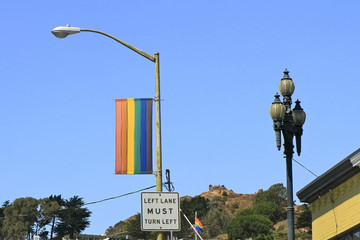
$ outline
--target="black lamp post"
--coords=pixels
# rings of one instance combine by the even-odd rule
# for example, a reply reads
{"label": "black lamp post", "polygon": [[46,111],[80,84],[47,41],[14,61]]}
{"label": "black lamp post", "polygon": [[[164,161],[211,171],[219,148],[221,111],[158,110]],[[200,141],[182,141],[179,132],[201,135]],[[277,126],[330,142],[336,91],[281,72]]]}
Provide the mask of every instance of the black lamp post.
{"label": "black lamp post", "polygon": [[294,83],[289,76],[289,71],[285,68],[284,75],[279,84],[279,90],[283,97],[283,102],[279,99],[280,95],[276,94],[275,99],[270,108],[270,115],[273,120],[276,139],[276,144],[279,151],[281,147],[281,131],[284,139],[284,154],[286,158],[287,193],[287,210],[288,232],[288,240],[295,240],[294,216],[293,197],[292,168],[292,161],[294,150],[293,139],[294,135],[296,139],[296,147],[298,155],[300,156],[301,148],[302,125],[304,124],[306,116],[304,111],[300,106],[300,101],[297,99],[295,107],[292,111],[291,106],[292,102],[291,97],[294,91],[295,87]]}

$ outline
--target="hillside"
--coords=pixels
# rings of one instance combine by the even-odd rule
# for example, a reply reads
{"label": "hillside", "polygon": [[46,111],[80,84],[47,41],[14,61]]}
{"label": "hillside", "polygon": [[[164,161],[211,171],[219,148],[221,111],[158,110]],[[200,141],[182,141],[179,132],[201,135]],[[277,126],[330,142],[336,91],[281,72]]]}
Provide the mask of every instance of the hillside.
{"label": "hillside", "polygon": [[[236,194],[233,190],[229,190],[223,185],[219,185],[215,186],[209,185],[209,190],[200,194],[195,196],[201,196],[210,200],[211,200],[215,197],[222,197],[225,201],[226,210],[233,216],[239,211],[247,208],[251,208],[253,205],[253,201],[257,193],[251,194]],[[122,232],[124,228],[126,222],[135,217],[131,215],[128,219],[120,221],[113,226],[106,230],[106,234],[113,234]],[[191,199],[191,196],[184,196],[180,198],[181,200],[186,199]],[[262,192],[261,188],[258,192]]]}
{"label": "hillside", "polygon": [[[264,192],[261,188],[253,194],[241,194],[236,193],[232,190],[227,189],[224,185],[217,185],[215,186],[209,185],[208,191],[206,191],[193,197],[200,196],[205,198],[210,201],[217,197],[222,198],[225,203],[225,210],[233,217],[240,211],[245,209],[252,208],[254,200],[257,194]],[[133,216],[125,220],[117,223],[106,231],[107,234],[111,234],[123,232],[124,227],[127,221],[134,218]],[[287,230],[287,221],[285,220],[276,224],[273,228],[277,231],[286,232]],[[295,220],[302,211],[302,206],[295,206]],[[181,200],[194,198],[189,196],[188,196],[182,196]],[[307,232],[307,229],[297,229],[296,232]]]}
{"label": "hillside", "polygon": [[210,200],[217,196],[222,197],[225,201],[226,210],[232,215],[236,214],[239,211],[248,208],[252,208],[254,199],[257,193],[264,191],[261,189],[257,192],[253,194],[238,194],[233,191],[234,190],[229,190],[223,185],[219,185],[215,186],[209,185],[209,191],[204,192],[199,195]]}

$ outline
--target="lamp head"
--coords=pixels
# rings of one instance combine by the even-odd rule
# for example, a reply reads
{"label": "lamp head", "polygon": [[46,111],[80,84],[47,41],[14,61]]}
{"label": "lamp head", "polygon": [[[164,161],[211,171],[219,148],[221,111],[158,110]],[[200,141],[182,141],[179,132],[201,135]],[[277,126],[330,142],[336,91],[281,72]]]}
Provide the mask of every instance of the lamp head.
{"label": "lamp head", "polygon": [[289,97],[293,94],[295,87],[294,83],[290,77],[289,76],[289,71],[286,69],[285,69],[283,78],[281,80],[279,84],[279,89],[282,96],[289,96]]}
{"label": "lamp head", "polygon": [[60,26],[55,28],[51,31],[56,37],[60,38],[64,38],[68,36],[69,35],[73,34],[80,33],[80,30],[81,31],[79,27],[71,27],[68,25],[66,26]]}
{"label": "lamp head", "polygon": [[286,108],[280,100],[279,96],[277,93],[274,95],[275,99],[271,106],[270,105],[270,110],[269,110],[271,118],[274,120],[272,121],[279,121],[285,118]]}
{"label": "lamp head", "polygon": [[304,123],[306,118],[306,114],[305,113],[301,107],[300,105],[300,101],[298,100],[295,102],[296,104],[292,112],[292,115],[294,123],[297,126],[302,126]]}

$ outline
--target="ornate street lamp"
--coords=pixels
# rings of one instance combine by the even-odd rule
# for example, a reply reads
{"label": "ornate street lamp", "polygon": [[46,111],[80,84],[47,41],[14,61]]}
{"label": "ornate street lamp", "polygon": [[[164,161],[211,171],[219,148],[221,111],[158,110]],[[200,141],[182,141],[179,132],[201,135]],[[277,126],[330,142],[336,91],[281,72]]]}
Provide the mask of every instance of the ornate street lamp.
{"label": "ornate street lamp", "polygon": [[292,170],[292,161],[294,150],[293,139],[294,135],[296,139],[296,147],[298,155],[300,156],[301,150],[301,138],[303,130],[302,127],[305,121],[306,115],[300,105],[300,101],[297,99],[295,107],[292,111],[291,106],[292,102],[291,97],[295,89],[294,83],[289,76],[289,71],[285,68],[284,75],[279,84],[279,90],[284,99],[282,103],[280,99],[280,95],[275,94],[275,99],[270,108],[270,115],[273,120],[276,139],[276,144],[279,151],[281,147],[281,131],[284,139],[284,154],[286,158],[287,184],[287,210],[288,232],[288,239],[295,240],[294,218],[293,195]]}

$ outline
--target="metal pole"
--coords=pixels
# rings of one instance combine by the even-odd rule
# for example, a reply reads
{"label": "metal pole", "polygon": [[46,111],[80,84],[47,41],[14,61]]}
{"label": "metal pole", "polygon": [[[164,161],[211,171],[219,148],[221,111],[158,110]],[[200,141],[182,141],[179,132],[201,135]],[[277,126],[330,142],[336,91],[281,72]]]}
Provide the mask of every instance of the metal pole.
{"label": "metal pole", "polygon": [[162,192],[162,161],[161,140],[161,122],[160,101],[160,79],[159,58],[159,53],[155,53],[154,58],[155,56],[155,103],[156,111],[155,115],[156,129],[156,191],[158,192]]}
{"label": "metal pole", "polygon": [[[195,223],[196,221],[197,215],[197,211],[195,211]],[[197,240],[197,234],[195,234],[195,240]]]}
{"label": "metal pole", "polygon": [[[155,111],[156,133],[156,173],[155,171],[156,179],[156,192],[162,192],[162,162],[161,139],[161,122],[160,99],[160,76],[159,57],[159,53],[156,53],[152,56],[146,53],[115,37],[106,33],[97,30],[87,29],[81,29],[81,31],[93,32],[101,34],[111,38],[146,58],[155,63],[155,105],[156,109]],[[163,240],[164,238],[163,234],[159,232],[158,240]]]}
{"label": "metal pole", "polygon": [[[159,53],[155,53],[154,55],[155,61],[155,104],[156,110],[155,114],[156,136],[156,185],[156,191],[158,192],[162,192],[162,165],[161,138],[161,121],[160,100],[160,79],[159,58]],[[159,233],[157,239],[158,240],[162,240],[164,239],[163,234],[164,233]]]}
{"label": "metal pole", "polygon": [[292,116],[291,105],[292,101],[290,96],[284,96],[283,102],[287,109],[285,117],[283,121],[283,127],[282,132],[283,130],[284,144],[284,154],[286,157],[286,162],[287,194],[287,211],[288,233],[288,240],[295,240],[294,216],[293,195],[293,187],[292,164],[292,159],[294,151],[293,152],[294,147],[293,143],[294,131],[294,125]]}
{"label": "metal pole", "polygon": [[293,194],[292,169],[292,155],[288,154],[287,156],[286,154],[286,162],[287,182],[287,212],[288,232],[288,239],[290,240],[294,240],[295,238],[294,218]]}
{"label": "metal pole", "polygon": [[[155,63],[155,104],[156,110],[155,114],[156,128],[156,173],[155,171],[156,179],[156,192],[162,192],[162,174],[161,141],[161,123],[160,100],[160,80],[159,57],[159,53],[156,53],[152,56],[115,37],[111,35],[101,31],[90,29],[80,29],[80,31],[97,33],[108,37],[114,40],[146,58]],[[158,240],[164,240],[163,235],[161,232],[158,236]]]}

